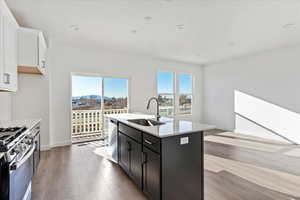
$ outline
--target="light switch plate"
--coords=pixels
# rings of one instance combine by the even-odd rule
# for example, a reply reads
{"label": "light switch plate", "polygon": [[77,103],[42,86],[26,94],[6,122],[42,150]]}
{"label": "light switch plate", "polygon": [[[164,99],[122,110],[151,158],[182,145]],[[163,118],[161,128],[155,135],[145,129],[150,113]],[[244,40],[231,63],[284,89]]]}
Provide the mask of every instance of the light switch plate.
{"label": "light switch plate", "polygon": [[184,145],[189,143],[189,138],[187,137],[183,137],[181,138],[180,139],[180,145]]}

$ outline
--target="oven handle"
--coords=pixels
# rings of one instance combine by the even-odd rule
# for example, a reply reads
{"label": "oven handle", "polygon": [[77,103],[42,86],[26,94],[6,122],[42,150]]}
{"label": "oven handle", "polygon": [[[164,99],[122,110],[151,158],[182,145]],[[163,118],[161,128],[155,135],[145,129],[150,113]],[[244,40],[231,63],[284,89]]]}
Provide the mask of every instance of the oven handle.
{"label": "oven handle", "polygon": [[10,168],[10,170],[15,170],[22,166],[33,154],[35,150],[36,146],[35,144],[34,144],[28,153],[23,157],[21,161],[18,161],[13,164]]}

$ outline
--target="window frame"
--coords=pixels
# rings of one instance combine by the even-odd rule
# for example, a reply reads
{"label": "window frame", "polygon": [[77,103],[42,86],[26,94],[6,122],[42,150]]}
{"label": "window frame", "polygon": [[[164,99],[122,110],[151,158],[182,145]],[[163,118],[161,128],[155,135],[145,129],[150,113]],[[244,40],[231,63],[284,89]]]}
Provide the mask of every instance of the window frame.
{"label": "window frame", "polygon": [[[178,96],[177,103],[178,103],[177,110],[177,114],[181,116],[186,116],[191,115],[193,114],[193,110],[194,94],[194,78],[193,74],[189,73],[176,73],[177,81],[177,92]],[[191,86],[191,93],[180,93],[180,81],[179,76],[182,75],[186,75],[191,76],[192,81]],[[179,99],[180,101],[180,95],[185,95],[189,96],[190,94],[191,98],[191,109],[190,113],[180,113],[180,104]]]}
{"label": "window frame", "polygon": [[[72,143],[72,137],[73,133],[72,128],[73,128],[72,119],[73,114],[72,113],[73,108],[72,103],[72,89],[73,85],[72,80],[73,76],[79,76],[94,77],[103,79],[101,81],[102,86],[101,90],[101,94],[103,97],[104,91],[104,78],[110,78],[123,79],[127,79],[127,110],[129,114],[131,110],[131,105],[132,85],[132,77],[130,76],[118,76],[106,74],[96,73],[75,72],[71,72],[69,75],[69,92],[70,90],[69,96],[70,102],[69,106],[70,110],[70,119],[71,123],[69,138],[70,143]],[[104,105],[104,100],[102,97],[101,102],[101,105],[105,106]],[[104,116],[104,106],[102,109],[101,107],[102,115],[102,116]],[[103,117],[102,118],[102,124],[104,124],[104,117]],[[89,126],[87,127],[84,128],[88,128],[88,132],[90,127]]]}
{"label": "window frame", "polygon": [[[155,82],[156,88],[156,93],[157,97],[160,95],[173,95],[173,114],[171,115],[167,115],[167,117],[184,116],[190,116],[193,114],[194,100],[194,85],[195,79],[193,74],[188,72],[177,72],[166,70],[158,70],[156,73],[156,84]],[[173,93],[158,93],[158,73],[168,73],[173,74]],[[181,94],[185,94],[190,95],[192,96],[191,105],[191,112],[187,114],[182,114],[180,113],[179,100]],[[192,79],[192,85],[191,92],[193,93],[180,93],[180,86],[179,75],[190,75]]]}
{"label": "window frame", "polygon": [[[173,96],[173,111],[172,115],[168,115],[166,116],[170,116],[172,117],[176,116],[176,104],[175,106],[176,102],[176,76],[175,72],[171,71],[157,71],[156,74],[156,93],[157,97],[160,95],[169,95]],[[158,93],[158,73],[169,73],[173,75],[173,93]]]}

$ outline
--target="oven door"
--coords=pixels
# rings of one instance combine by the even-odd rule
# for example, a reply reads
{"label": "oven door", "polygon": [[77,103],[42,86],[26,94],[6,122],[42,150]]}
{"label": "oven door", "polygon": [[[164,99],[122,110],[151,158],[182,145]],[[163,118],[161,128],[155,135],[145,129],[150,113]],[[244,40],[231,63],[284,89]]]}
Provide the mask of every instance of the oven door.
{"label": "oven door", "polygon": [[34,141],[35,147],[35,149],[33,157],[34,170],[33,171],[35,175],[36,173],[37,172],[40,161],[40,134],[38,133],[35,137]]}
{"label": "oven door", "polygon": [[27,191],[30,190],[31,182],[33,174],[33,154],[35,149],[35,145],[32,145],[31,149],[28,152],[20,161],[12,163],[10,166],[10,177],[9,200],[19,200],[28,199],[28,198],[24,196],[28,195],[32,195]]}
{"label": "oven door", "polygon": [[1,159],[0,157],[0,200],[5,200],[9,199],[9,168],[8,164],[4,158],[3,156]]}

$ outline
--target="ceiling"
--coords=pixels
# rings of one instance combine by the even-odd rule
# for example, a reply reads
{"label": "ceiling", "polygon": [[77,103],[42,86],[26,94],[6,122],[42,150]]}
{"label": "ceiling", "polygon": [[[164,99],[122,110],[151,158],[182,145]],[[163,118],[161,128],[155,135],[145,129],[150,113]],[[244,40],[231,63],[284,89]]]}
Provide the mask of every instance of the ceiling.
{"label": "ceiling", "polygon": [[6,0],[9,6],[16,17],[20,25],[43,30],[50,39],[59,42],[74,46],[104,49],[179,61],[201,64],[207,64],[275,48],[300,44],[300,0],[294,0]]}

